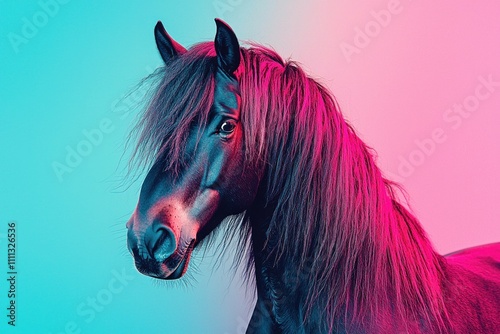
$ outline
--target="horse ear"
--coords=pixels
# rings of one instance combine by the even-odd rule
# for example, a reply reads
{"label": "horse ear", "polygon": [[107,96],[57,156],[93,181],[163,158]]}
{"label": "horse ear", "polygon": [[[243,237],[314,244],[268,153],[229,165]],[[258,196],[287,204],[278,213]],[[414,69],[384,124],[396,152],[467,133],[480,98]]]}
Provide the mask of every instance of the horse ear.
{"label": "horse ear", "polygon": [[156,25],[154,30],[155,38],[156,43],[161,56],[165,63],[178,56],[186,52],[186,49],[174,40],[170,36],[166,31],[161,21],[158,21]]}
{"label": "horse ear", "polygon": [[215,40],[215,50],[216,50],[218,66],[225,72],[230,75],[233,75],[234,72],[238,67],[240,63],[240,52],[238,40],[235,34],[229,25],[223,21],[219,19],[215,19],[217,30]]}

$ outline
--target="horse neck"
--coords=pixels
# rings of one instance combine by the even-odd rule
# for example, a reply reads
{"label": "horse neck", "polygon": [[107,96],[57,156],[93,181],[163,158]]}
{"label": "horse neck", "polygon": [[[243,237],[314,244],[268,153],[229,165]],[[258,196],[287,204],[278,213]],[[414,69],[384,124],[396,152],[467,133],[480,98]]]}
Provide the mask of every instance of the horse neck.
{"label": "horse neck", "polygon": [[[381,177],[381,184],[389,190],[380,192],[390,204],[386,210],[381,210],[378,217],[373,217],[373,225],[365,230],[366,236],[352,235],[353,240],[344,240],[344,245],[359,245],[352,248],[332,245],[336,253],[329,258],[324,255],[310,253],[308,258],[293,258],[273,253],[273,247],[278,239],[284,237],[269,230],[270,223],[275,215],[276,206],[272,200],[266,202],[263,195],[258,197],[255,207],[251,210],[252,238],[256,268],[258,290],[265,287],[259,283],[259,276],[266,272],[276,273],[281,278],[294,277],[298,271],[306,274],[299,275],[303,282],[298,282],[297,287],[306,290],[298,293],[303,294],[303,302],[313,308],[335,310],[331,311],[337,319],[345,319],[341,312],[347,312],[353,321],[360,319],[384,323],[387,319],[373,318],[373,314],[379,314],[383,317],[389,314],[391,318],[400,320],[427,323],[429,327],[437,323],[442,326],[441,315],[444,309],[442,292],[444,261],[434,250],[418,221],[407,209],[394,198],[392,184]],[[319,242],[323,236],[318,235],[315,240]],[[300,223],[283,221],[282,224]],[[338,301],[337,305],[331,305],[333,300]],[[288,247],[293,248],[296,244],[290,243]],[[326,271],[330,276],[323,275]],[[314,222],[319,224],[328,222]],[[364,240],[361,244],[360,238]]]}
{"label": "horse neck", "polygon": [[[332,316],[342,316],[339,310],[352,308],[354,318],[361,318],[367,314],[376,314],[379,309],[397,307],[396,313],[405,319],[410,314],[437,315],[441,301],[441,266],[439,257],[434,251],[416,218],[397,201],[393,185],[382,177],[370,150],[345,121],[328,92],[319,85],[306,78],[299,68],[287,65],[285,69],[289,85],[281,86],[282,81],[269,78],[272,95],[267,96],[267,90],[252,96],[254,86],[242,80],[242,101],[251,101],[243,107],[245,117],[250,117],[247,148],[265,161],[266,169],[254,207],[249,210],[254,258],[257,266],[264,264],[276,270],[283,280],[294,278],[300,273],[299,284],[305,284],[304,303],[327,311]],[[259,100],[272,101],[262,106],[251,104]],[[276,93],[286,89],[286,98]],[[324,296],[322,303],[314,301],[318,296]]]}

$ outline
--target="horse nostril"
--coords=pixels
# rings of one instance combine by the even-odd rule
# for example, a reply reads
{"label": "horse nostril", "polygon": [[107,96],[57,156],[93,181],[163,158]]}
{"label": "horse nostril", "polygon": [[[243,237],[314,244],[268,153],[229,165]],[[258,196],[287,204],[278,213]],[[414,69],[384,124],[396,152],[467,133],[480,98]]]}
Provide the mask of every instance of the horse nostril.
{"label": "horse nostril", "polygon": [[146,243],[149,254],[153,258],[158,262],[163,262],[168,258],[175,252],[176,246],[176,240],[175,236],[173,232],[170,228],[163,226],[158,227],[150,230],[145,236]]}

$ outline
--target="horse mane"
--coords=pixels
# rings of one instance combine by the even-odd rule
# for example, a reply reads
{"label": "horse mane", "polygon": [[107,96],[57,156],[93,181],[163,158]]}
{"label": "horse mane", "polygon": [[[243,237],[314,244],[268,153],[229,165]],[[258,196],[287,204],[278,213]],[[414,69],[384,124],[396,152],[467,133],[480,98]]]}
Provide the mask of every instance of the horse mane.
{"label": "horse mane", "polygon": [[[318,309],[329,322],[330,331],[339,321],[347,326],[392,320],[399,325],[409,320],[437,332],[445,332],[448,323],[441,285],[444,273],[442,258],[435,252],[419,222],[400,202],[397,195],[399,186],[383,177],[375,163],[373,150],[366,145],[344,119],[332,94],[321,84],[307,75],[296,62],[283,60],[276,52],[262,46],[252,44],[249,48],[241,48],[241,64],[236,72],[241,92],[241,119],[244,130],[246,161],[262,160],[268,166],[266,175],[267,201],[276,207],[268,229],[268,245],[272,250],[272,259],[292,262],[298,270],[287,274],[291,279],[306,275],[309,284],[302,303],[305,316]],[[136,128],[140,140],[133,155],[150,162],[152,151],[156,160],[167,152],[166,166],[175,170],[179,167],[177,161],[183,161],[183,144],[189,128],[194,121],[200,121],[203,128],[213,100],[216,63],[212,42],[197,44],[185,54],[161,69],[158,88]],[[240,257],[248,247],[252,222],[248,213],[233,219],[242,221]],[[250,260],[247,271],[254,269]]]}
{"label": "horse mane", "polygon": [[199,127],[198,134],[203,133],[213,101],[215,86],[215,51],[204,43],[193,47],[186,54],[181,57],[174,58],[143,80],[142,85],[147,84],[156,86],[150,97],[146,108],[138,116],[138,121],[128,137],[128,143],[135,139],[137,143],[133,151],[129,166],[130,170],[136,169],[143,170],[159,159],[164,163],[165,169],[176,173],[188,162],[184,152],[185,145],[190,128],[195,124]]}

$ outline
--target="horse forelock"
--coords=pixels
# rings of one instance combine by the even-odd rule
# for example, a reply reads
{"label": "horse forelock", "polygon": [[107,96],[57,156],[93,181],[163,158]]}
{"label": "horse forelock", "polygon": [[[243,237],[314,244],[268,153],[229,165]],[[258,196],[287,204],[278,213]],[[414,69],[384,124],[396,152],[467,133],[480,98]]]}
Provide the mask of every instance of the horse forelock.
{"label": "horse forelock", "polygon": [[176,174],[185,162],[186,157],[184,156],[187,137],[194,124],[198,126],[198,140],[205,127],[213,100],[215,85],[214,81],[216,64],[213,43],[201,43],[194,46],[186,53],[171,60],[148,78],[156,83],[156,88],[149,101],[131,135],[137,137],[137,143],[131,160],[141,167],[147,167],[160,158],[166,169]]}

